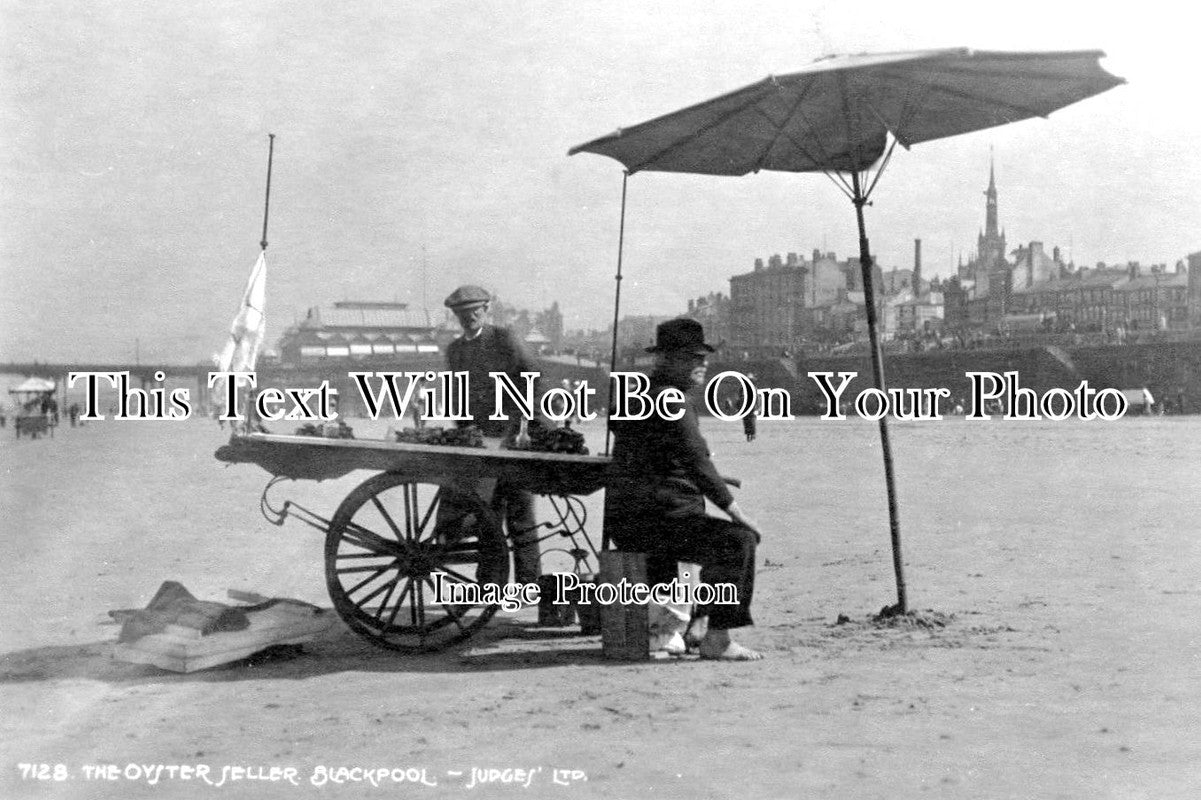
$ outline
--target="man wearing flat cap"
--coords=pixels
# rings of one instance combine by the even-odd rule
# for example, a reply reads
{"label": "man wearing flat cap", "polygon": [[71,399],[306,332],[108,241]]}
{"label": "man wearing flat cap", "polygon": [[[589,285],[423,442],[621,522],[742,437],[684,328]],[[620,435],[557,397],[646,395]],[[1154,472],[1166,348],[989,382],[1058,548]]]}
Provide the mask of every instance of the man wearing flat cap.
{"label": "man wearing flat cap", "polygon": [[[521,372],[536,372],[517,339],[509,329],[485,323],[492,295],[479,286],[463,285],[449,295],[444,303],[455,315],[464,332],[447,347],[448,370],[468,373],[468,408],[474,420],[468,424],[476,424],[486,437],[503,437],[518,430],[523,415],[508,399],[504,410],[509,420],[491,420],[495,393],[494,382],[488,373],[505,372],[519,388],[524,386]],[[496,487],[494,501],[505,521],[508,534],[513,542],[515,580],[519,583],[536,583],[541,573],[540,554],[532,494],[515,488],[501,481]]]}
{"label": "man wearing flat cap", "polygon": [[[699,647],[702,658],[729,660],[758,660],[762,655],[730,640],[729,630],[753,624],[750,611],[754,580],[755,550],[761,535],[755,523],[743,513],[712,461],[700,428],[695,403],[688,393],[705,383],[707,357],[714,349],[704,341],[703,325],[687,317],[659,324],[655,345],[647,350],[657,355],[648,393],[653,398],[672,388],[684,393],[683,416],[673,421],[653,413],[645,420],[611,422],[615,438],[613,457],[618,475],[607,489],[605,529],[621,549],[646,553],[649,584],[666,583],[676,578],[679,561],[701,564],[701,581],[706,584],[731,583],[737,588],[737,605],[714,604],[697,610],[699,616],[708,616],[708,630]],[[704,511],[707,498],[730,516],[727,520],[710,516]]]}

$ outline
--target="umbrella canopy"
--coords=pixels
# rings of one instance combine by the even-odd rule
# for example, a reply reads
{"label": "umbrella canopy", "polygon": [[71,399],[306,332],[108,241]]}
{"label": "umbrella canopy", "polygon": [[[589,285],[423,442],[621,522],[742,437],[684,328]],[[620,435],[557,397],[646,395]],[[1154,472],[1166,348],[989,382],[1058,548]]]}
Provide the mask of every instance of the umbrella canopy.
{"label": "umbrella canopy", "polygon": [[855,172],[867,169],[884,155],[888,133],[904,146],[1051,114],[1055,110],[1124,83],[1099,66],[1102,51],[1026,53],[974,51],[962,48],[901,53],[834,56],[820,59],[801,71],[766,79],[718,97],[599,138],[571,149],[570,153],[593,152],[619,160],[631,174],[645,170],[721,175],[743,175],[761,170]]}
{"label": "umbrella canopy", "polygon": [[[836,56],[820,59],[802,71],[767,79],[735,91],[582,144],[568,153],[590,152],[612,157],[626,166],[626,178],[641,170],[739,176],[765,169],[794,172],[824,172],[839,182],[856,209],[865,307],[875,388],[885,390],[883,359],[877,332],[872,263],[862,210],[876,183],[866,186],[859,175],[883,157],[886,164],[895,144],[910,145],[1041,116],[1125,82],[1100,67],[1101,51],[1047,52],[990,52],[956,49]],[[884,465],[898,601],[886,613],[908,612],[902,564],[899,514],[886,416],[878,418]],[[621,258],[619,237],[618,295],[620,299]],[[622,229],[624,233],[625,185],[623,181]],[[618,311],[614,312],[614,353]],[[850,173],[850,183],[838,173]]]}

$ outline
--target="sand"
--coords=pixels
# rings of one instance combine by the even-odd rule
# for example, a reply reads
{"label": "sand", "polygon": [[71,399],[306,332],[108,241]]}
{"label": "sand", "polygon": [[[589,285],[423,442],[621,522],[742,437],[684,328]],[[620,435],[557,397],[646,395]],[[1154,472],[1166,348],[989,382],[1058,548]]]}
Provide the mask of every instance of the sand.
{"label": "sand", "polygon": [[[110,609],[144,606],[163,580],[178,580],[200,598],[222,600],[230,587],[330,606],[322,583],[321,534],[292,522],[274,528],[256,510],[266,474],[252,466],[223,467],[211,455],[227,435],[209,421],[92,423],[37,442],[0,435],[0,493],[6,585],[0,601],[0,797],[200,797],[222,790],[235,797],[372,796],[995,798],[1162,798],[1195,796],[1201,787],[1201,635],[1201,545],[1196,480],[1201,418],[1092,423],[941,422],[894,426],[910,605],[922,615],[881,625],[870,616],[896,600],[876,428],[862,421],[769,423],[756,443],[742,442],[738,424],[705,423],[721,470],[744,479],[739,501],[765,528],[754,612],[758,623],[739,637],[768,656],[754,665],[682,660],[620,665],[599,658],[599,640],[533,627],[531,610],[501,616],[463,646],[429,656],[403,657],[371,647],[340,625],[299,654],[184,675],[113,661]],[[335,482],[294,484],[287,494],[327,516],[365,473]]]}

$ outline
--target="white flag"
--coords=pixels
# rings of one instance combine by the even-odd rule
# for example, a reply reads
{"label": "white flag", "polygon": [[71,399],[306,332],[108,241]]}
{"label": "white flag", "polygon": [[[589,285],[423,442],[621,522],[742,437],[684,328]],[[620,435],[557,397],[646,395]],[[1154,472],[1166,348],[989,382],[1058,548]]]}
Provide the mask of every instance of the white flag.
{"label": "white flag", "polygon": [[265,334],[265,250],[259,256],[250,275],[239,310],[231,325],[230,338],[218,360],[219,371],[253,371]]}

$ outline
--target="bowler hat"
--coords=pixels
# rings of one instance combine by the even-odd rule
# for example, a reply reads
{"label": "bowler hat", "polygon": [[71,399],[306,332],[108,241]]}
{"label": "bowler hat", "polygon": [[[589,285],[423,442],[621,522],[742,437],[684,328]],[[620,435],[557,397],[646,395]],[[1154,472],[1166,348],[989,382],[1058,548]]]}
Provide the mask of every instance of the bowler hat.
{"label": "bowler hat", "polygon": [[654,346],[646,349],[646,353],[683,351],[698,355],[702,355],[714,352],[714,348],[705,342],[703,326],[696,320],[684,317],[667,321],[658,325],[656,331],[656,342]]}
{"label": "bowler hat", "polygon": [[459,287],[445,299],[444,304],[447,308],[455,309],[468,308],[488,303],[492,298],[486,290],[478,286],[472,285],[465,285]]}

